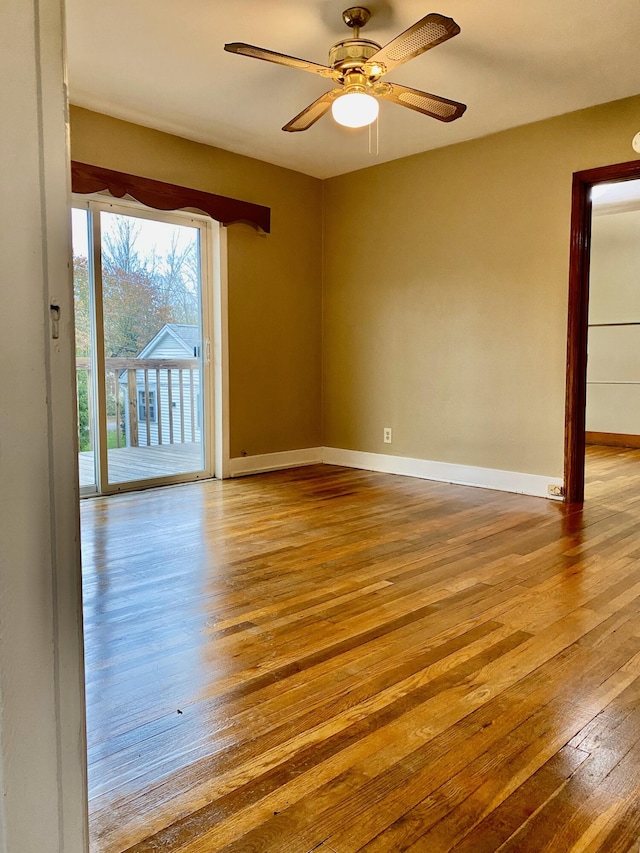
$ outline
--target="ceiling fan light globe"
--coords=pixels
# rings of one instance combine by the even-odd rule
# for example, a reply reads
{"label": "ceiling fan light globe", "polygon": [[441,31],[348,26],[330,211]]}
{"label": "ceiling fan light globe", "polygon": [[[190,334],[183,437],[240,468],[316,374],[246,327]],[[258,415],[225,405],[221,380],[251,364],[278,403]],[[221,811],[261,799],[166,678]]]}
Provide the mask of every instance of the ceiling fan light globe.
{"label": "ceiling fan light globe", "polygon": [[376,98],[368,94],[359,92],[343,94],[333,101],[331,109],[334,120],[339,124],[346,127],[357,128],[364,127],[372,123],[377,118],[379,106]]}

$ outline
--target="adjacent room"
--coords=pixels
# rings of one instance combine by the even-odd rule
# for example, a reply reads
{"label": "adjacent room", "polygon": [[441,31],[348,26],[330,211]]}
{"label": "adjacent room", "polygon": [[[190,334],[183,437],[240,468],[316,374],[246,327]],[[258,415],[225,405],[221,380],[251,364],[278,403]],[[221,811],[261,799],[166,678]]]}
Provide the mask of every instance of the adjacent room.
{"label": "adjacent room", "polygon": [[[35,0],[33,16],[11,6],[22,71],[13,96],[17,127],[7,143],[7,193],[23,193],[25,217],[7,220],[7,271],[25,285],[8,302],[8,346],[25,353],[7,385],[3,481],[20,483],[2,515],[8,567],[0,601],[4,648],[0,662],[0,782],[6,794],[0,837],[9,850],[61,853],[419,853],[569,853],[633,853],[640,839],[640,458],[639,255],[640,105],[640,9],[630,0],[544,0],[526,8],[455,0],[432,11],[413,0],[385,0],[347,9],[337,0],[212,3]],[[47,835],[33,815],[46,802]],[[355,118],[357,99],[374,112]]]}

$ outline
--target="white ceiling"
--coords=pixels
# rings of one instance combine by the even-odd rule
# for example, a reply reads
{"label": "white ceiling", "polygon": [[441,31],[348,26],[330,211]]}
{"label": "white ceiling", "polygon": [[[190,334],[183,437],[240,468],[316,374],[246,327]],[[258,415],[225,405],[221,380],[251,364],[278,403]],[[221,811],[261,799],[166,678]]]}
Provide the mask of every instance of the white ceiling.
{"label": "white ceiling", "polygon": [[388,76],[395,82],[467,103],[467,113],[449,125],[385,101],[380,105],[378,156],[368,154],[368,130],[350,131],[336,126],[329,114],[304,133],[285,133],[279,128],[332,85],[319,76],[223,51],[225,42],[242,41],[326,65],[329,46],[351,34],[340,15],[350,0],[66,0],[70,100],[75,104],[322,178],[328,177],[566,112],[640,93],[640,3],[636,0],[527,0],[372,0],[367,4],[373,16],[361,35],[383,45],[432,10],[456,19],[462,33],[407,63]]}
{"label": "white ceiling", "polygon": [[618,207],[621,205],[630,205],[636,208],[640,203],[640,180],[629,180],[606,184],[608,183],[600,184],[593,188],[591,194],[591,200],[594,208]]}

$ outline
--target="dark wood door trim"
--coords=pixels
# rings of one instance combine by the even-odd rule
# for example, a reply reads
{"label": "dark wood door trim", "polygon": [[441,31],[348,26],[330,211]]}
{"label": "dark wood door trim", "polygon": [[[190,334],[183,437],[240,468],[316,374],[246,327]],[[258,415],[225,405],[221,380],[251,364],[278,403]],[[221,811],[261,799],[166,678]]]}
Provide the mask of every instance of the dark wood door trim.
{"label": "dark wood door trim", "polygon": [[588,311],[590,247],[591,243],[591,189],[596,184],[640,178],[640,159],[624,163],[576,172],[573,176],[568,308],[567,359],[565,413],[565,446],[564,465],[565,495],[567,503],[582,503],[584,499],[584,478]]}

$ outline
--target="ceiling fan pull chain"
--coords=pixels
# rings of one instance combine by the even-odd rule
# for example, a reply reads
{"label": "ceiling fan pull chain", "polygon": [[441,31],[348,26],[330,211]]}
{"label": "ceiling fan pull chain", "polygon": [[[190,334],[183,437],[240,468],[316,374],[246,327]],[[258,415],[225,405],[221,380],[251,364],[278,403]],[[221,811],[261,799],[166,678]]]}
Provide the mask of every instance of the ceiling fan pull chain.
{"label": "ceiling fan pull chain", "polygon": [[[368,151],[369,155],[378,156],[379,152],[379,117],[376,117],[375,121],[368,125]],[[372,141],[372,129],[375,125],[375,150],[373,150]]]}

